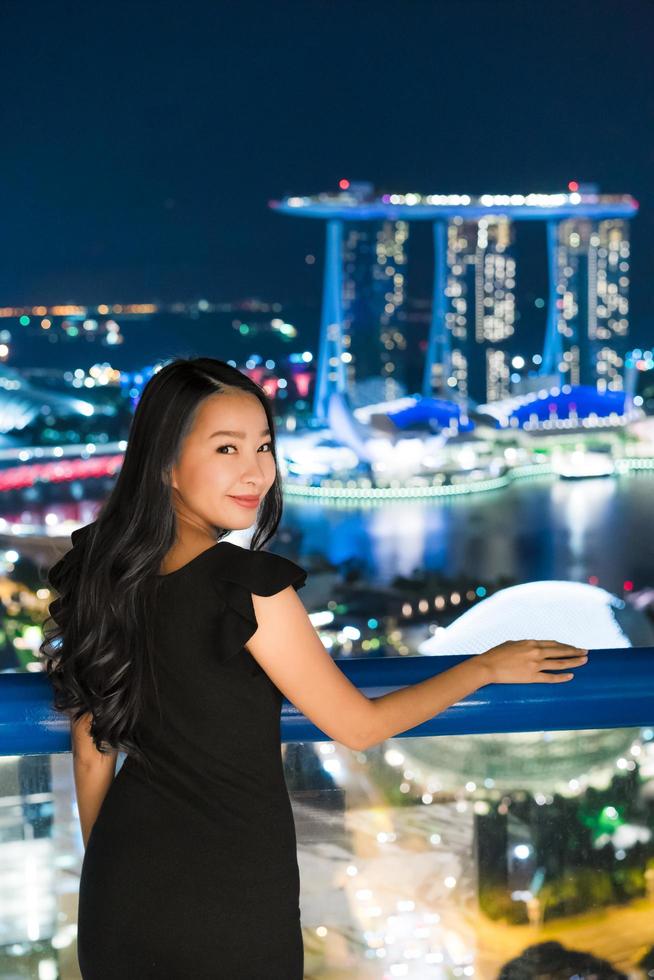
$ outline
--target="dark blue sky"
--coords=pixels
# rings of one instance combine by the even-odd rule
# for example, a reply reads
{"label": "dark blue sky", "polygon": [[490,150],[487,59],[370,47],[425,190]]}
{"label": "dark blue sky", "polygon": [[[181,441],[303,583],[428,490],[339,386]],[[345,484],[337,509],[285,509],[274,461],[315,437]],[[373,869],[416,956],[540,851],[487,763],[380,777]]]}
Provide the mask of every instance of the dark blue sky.
{"label": "dark blue sky", "polygon": [[[654,261],[652,199],[654,164],[654,6],[649,1],[467,0],[345,0],[185,3],[148,2],[38,3],[27,0],[2,4],[2,152],[0,156],[0,303],[163,299],[257,295],[285,302],[319,295],[321,266],[304,264],[307,251],[321,257],[321,225],[277,216],[266,209],[270,198],[334,188],[339,177],[373,180],[381,189],[465,193],[563,190],[570,179],[597,181],[606,192],[631,192],[642,208],[633,228],[633,312],[641,327],[651,321]],[[428,254],[415,260],[418,291],[427,283]],[[533,240],[524,267],[538,264]]]}

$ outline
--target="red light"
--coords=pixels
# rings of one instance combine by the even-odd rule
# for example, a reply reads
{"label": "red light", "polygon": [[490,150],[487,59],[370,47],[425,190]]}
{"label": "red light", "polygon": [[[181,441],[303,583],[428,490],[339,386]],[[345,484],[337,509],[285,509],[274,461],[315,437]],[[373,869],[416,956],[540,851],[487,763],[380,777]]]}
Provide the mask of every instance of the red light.
{"label": "red light", "polygon": [[625,591],[632,591],[633,589],[633,582],[628,580],[624,582],[623,587]]}
{"label": "red light", "polygon": [[347,190],[350,186],[350,181],[346,179],[341,179],[339,182],[339,188],[342,190]]}
{"label": "red light", "polygon": [[589,584],[596,586],[597,585],[599,580],[597,576],[593,575],[591,576],[590,576],[588,580]]}
{"label": "red light", "polygon": [[579,186],[578,182],[574,181],[570,181],[568,185],[568,187],[569,191],[573,192],[577,192],[579,190]]}

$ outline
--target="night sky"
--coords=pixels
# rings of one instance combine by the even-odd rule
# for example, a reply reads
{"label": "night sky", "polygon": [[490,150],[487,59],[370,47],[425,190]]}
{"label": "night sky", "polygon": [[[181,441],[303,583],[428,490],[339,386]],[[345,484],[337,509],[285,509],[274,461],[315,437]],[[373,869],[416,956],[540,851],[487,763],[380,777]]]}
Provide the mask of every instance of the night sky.
{"label": "night sky", "polygon": [[[633,225],[632,326],[653,333],[654,5],[644,0],[576,2],[379,0],[181,3],[154,2],[66,3],[4,0],[0,8],[2,102],[0,303],[113,302],[254,296],[285,302],[318,300],[321,282],[322,224],[273,214],[266,203],[285,194],[335,189],[339,177],[373,181],[380,190],[459,193],[559,191],[572,179],[597,182],[605,192],[631,192],[642,208]],[[532,232],[518,255],[518,274],[532,278],[535,292],[545,280],[545,254]],[[428,296],[429,237],[417,233],[408,290]],[[318,257],[313,267],[304,263],[307,252]]]}

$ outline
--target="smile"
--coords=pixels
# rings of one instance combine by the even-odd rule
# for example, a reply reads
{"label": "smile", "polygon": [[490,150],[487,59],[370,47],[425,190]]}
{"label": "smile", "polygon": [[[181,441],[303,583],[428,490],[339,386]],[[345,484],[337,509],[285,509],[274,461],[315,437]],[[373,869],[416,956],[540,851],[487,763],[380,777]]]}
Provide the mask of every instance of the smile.
{"label": "smile", "polygon": [[256,508],[260,501],[260,497],[254,496],[240,496],[228,495],[235,501],[242,506],[249,508]]}

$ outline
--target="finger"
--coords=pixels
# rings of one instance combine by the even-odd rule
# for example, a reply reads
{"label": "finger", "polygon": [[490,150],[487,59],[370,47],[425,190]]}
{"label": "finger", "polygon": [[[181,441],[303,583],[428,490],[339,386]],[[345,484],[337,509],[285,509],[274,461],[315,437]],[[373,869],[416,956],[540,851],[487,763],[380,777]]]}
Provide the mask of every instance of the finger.
{"label": "finger", "polygon": [[542,673],[539,675],[545,682],[552,683],[558,683],[566,681],[573,679],[575,675],[573,673],[559,674],[554,674]]}
{"label": "finger", "polygon": [[588,658],[585,656],[561,658],[558,659],[554,658],[546,658],[546,669],[563,668],[568,668],[575,665],[585,664]]}
{"label": "finger", "polygon": [[553,647],[561,649],[565,648],[572,649],[581,649],[574,645],[566,643],[553,639],[533,639],[525,641],[540,647],[545,647],[549,648]]}
{"label": "finger", "polygon": [[568,647],[568,644],[563,644],[559,641],[552,639],[530,639],[525,641],[539,648],[557,648]]}
{"label": "finger", "polygon": [[548,646],[540,649],[540,654],[543,658],[547,658],[550,654],[550,652],[556,652],[560,656],[576,656],[588,654],[588,650],[571,645],[565,644],[555,644],[557,645]]}

